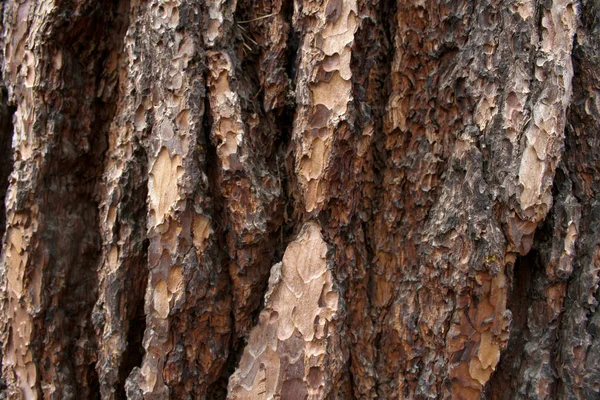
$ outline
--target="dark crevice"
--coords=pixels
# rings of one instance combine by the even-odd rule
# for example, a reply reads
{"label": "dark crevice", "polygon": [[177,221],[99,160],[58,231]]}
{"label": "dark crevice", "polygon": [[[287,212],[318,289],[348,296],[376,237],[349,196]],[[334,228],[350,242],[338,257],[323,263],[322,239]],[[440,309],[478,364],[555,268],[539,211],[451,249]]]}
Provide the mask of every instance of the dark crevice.
{"label": "dark crevice", "polygon": [[[125,386],[126,380],[133,369],[140,366],[144,355],[143,338],[146,326],[146,317],[144,311],[144,302],[148,278],[148,249],[147,228],[148,160],[146,152],[136,136],[131,141],[134,162],[130,160],[122,165],[123,172],[118,183],[121,198],[119,203],[115,205],[117,214],[112,231],[118,241],[126,243],[119,250],[120,256],[118,268],[113,275],[108,271],[104,271],[105,281],[104,293],[96,295],[96,308],[100,305],[97,300],[99,296],[111,311],[113,319],[118,317],[119,340],[125,340],[125,347],[119,358],[99,367],[102,371],[94,368],[99,374],[98,378],[103,380],[96,391],[102,397],[109,393],[117,400],[126,399]],[[98,63],[102,68],[94,80],[95,87],[105,87],[104,80],[118,79],[114,76],[108,77],[106,73],[117,74],[124,66],[119,59],[116,70],[105,70],[112,57],[123,51],[124,38],[130,23],[130,1],[113,1],[109,19],[102,19],[102,14],[108,12],[103,7],[91,6],[85,13],[88,18],[95,18],[95,24],[100,24],[103,28],[92,29],[92,33],[105,31],[100,36],[109,44],[98,49],[101,53]],[[102,94],[103,100],[98,100],[95,114],[102,122],[101,129],[107,141],[115,117],[123,100],[124,93],[117,91],[122,85],[116,83],[114,91]],[[97,334],[102,334],[105,315],[101,309],[95,309],[92,318]],[[101,158],[103,166],[107,165],[106,158],[112,156],[103,150]],[[78,45],[79,49],[73,51],[81,57],[85,55],[85,50],[80,49],[84,42]],[[103,185],[102,173],[95,178]],[[70,36],[87,36],[77,31]],[[98,348],[98,352],[104,352],[111,349]],[[99,268],[106,268],[102,261]],[[79,29],[87,24],[79,24]],[[111,198],[105,199],[110,204]]]}
{"label": "dark crevice", "polygon": [[276,125],[279,129],[279,133],[275,141],[275,164],[283,195],[283,223],[280,228],[279,237],[279,243],[274,256],[274,260],[281,260],[287,244],[291,241],[300,228],[301,214],[298,209],[303,208],[300,203],[302,202],[300,193],[297,193],[298,184],[294,167],[295,160],[292,139],[296,111],[295,84],[296,73],[300,51],[300,37],[292,22],[294,7],[294,0],[285,0],[282,5],[282,10],[290,27],[286,44],[286,56],[285,69],[289,84],[285,105],[276,115]]}
{"label": "dark crevice", "polygon": [[[384,189],[384,183],[383,179],[391,157],[385,146],[386,140],[386,136],[383,130],[384,120],[387,104],[393,90],[392,86],[393,78],[392,66],[396,51],[395,46],[395,37],[397,29],[397,2],[380,2],[381,6],[378,14],[385,40],[382,45],[387,51],[380,54],[381,59],[375,65],[382,70],[381,76],[380,109],[375,109],[375,127],[374,136],[372,140],[373,144],[373,174],[375,179],[374,183],[378,192]],[[375,215],[381,212],[384,206],[381,202],[383,196],[377,196],[373,201],[373,214]],[[374,240],[370,247],[374,249],[375,245]]]}
{"label": "dark crevice", "polygon": [[285,55],[286,61],[285,68],[286,66],[286,73],[292,86],[289,90],[293,91],[295,86],[295,80],[297,68],[300,43],[300,37],[292,25],[293,9],[293,0],[284,0],[282,7],[282,10],[285,16],[289,18],[288,20],[290,24],[290,30],[286,44],[286,51]]}
{"label": "dark crevice", "polygon": [[[378,337],[376,324],[377,312],[373,310],[369,294],[373,271],[372,263],[376,256],[376,244],[367,222],[373,220],[375,216],[374,204],[377,200],[372,195],[382,183],[381,178],[382,174],[366,172],[370,170],[385,171],[385,156],[382,148],[377,148],[377,143],[384,143],[383,122],[387,102],[391,91],[385,82],[390,73],[394,52],[390,51],[391,24],[388,18],[395,18],[395,5],[390,2],[382,2],[376,11],[375,17],[364,19],[359,26],[353,43],[351,64],[354,106],[356,110],[352,114],[355,120],[350,122],[353,127],[352,133],[347,142],[338,142],[336,151],[342,155],[349,153],[354,161],[351,169],[362,171],[349,184],[354,186],[352,195],[355,199],[355,205],[348,212],[355,215],[349,225],[341,230],[345,242],[354,247],[357,252],[357,260],[345,260],[346,270],[337,272],[336,282],[342,282],[350,317],[345,322],[348,337],[356,337],[366,334],[362,331],[368,329],[370,337],[367,342],[358,344],[360,351],[353,349],[356,345],[347,341],[350,356],[346,379],[348,392],[361,397],[370,397],[377,393],[377,379],[374,372],[377,361],[377,351],[375,347]],[[373,127],[369,151],[359,156],[359,147],[368,126]],[[361,308],[354,306],[352,296],[364,291],[365,303]],[[348,194],[339,192],[339,203],[346,202]],[[341,182],[348,181],[342,174],[339,178]],[[343,209],[343,205],[337,204],[335,209]],[[364,357],[363,351],[372,357]]]}
{"label": "dark crevice", "polygon": [[283,0],[282,11],[290,27],[285,50],[286,58],[285,69],[289,84],[285,106],[275,112],[275,124],[278,128],[278,133],[274,143],[274,156],[271,162],[275,168],[282,192],[283,214],[283,222],[280,226],[277,233],[278,240],[273,259],[274,263],[281,260],[288,244],[293,238],[299,228],[299,217],[295,205],[299,200],[294,188],[297,188],[296,176],[294,168],[294,154],[292,144],[292,138],[296,111],[295,94],[295,78],[300,41],[299,36],[292,23],[293,11],[293,0]]}
{"label": "dark crevice", "polygon": [[[374,108],[374,114],[375,128],[372,140],[373,170],[375,193],[382,193],[384,189],[384,177],[390,155],[385,147],[386,137],[383,129],[385,113],[388,100],[392,92],[392,65],[395,54],[395,37],[397,29],[397,2],[393,1],[380,2],[378,13],[378,20],[382,29],[384,41],[381,46],[388,51],[381,52],[380,59],[376,64],[381,70],[380,83],[381,87],[379,108]],[[369,301],[372,302],[371,295],[376,292],[376,271],[375,267],[378,243],[374,235],[372,224],[365,223],[365,233],[367,238],[366,245],[370,268],[368,272],[369,287],[367,286]],[[373,342],[375,369],[379,365],[381,356],[380,351],[383,338],[381,331],[380,323],[385,317],[386,310],[377,310],[371,305],[371,313],[375,323],[375,336]],[[372,217],[376,217],[378,213],[382,212],[384,205],[380,203],[384,196],[375,196],[371,203]],[[382,393],[380,379],[375,379],[374,391],[378,394]]]}
{"label": "dark crevice", "polygon": [[526,256],[518,256],[513,268],[511,290],[506,307],[512,312],[512,321],[508,343],[500,358],[500,362],[488,384],[485,393],[485,397],[494,400],[509,400],[514,398],[514,394],[518,392],[519,378],[522,374],[521,367],[523,359],[525,345],[530,338],[530,334],[528,326],[528,313],[537,297],[536,290],[536,284],[540,283],[539,279],[544,273],[544,268],[541,264],[537,249],[532,249]]}
{"label": "dark crevice", "polygon": [[280,133],[275,143],[275,158],[274,163],[276,170],[277,177],[279,181],[282,193],[283,213],[283,222],[279,227],[276,234],[277,240],[273,257],[273,261],[277,262],[282,259],[283,255],[288,243],[293,239],[299,224],[299,220],[294,205],[296,202],[294,194],[294,189],[296,185],[294,170],[294,160],[293,151],[291,147],[291,141],[295,112],[295,108],[291,105],[287,105],[276,118]]}
{"label": "dark crevice", "polygon": [[[234,346],[233,341],[229,350],[229,355],[226,363],[222,370],[220,378],[213,384],[209,388],[207,398],[220,400],[221,399],[226,399],[227,395],[227,387],[230,376],[234,373],[242,356],[245,345],[245,341],[239,341]],[[233,322],[234,319],[233,309],[230,315]]]}
{"label": "dark crevice", "polygon": [[[126,197],[121,205],[124,215],[131,215],[136,224],[134,235],[142,236],[131,266],[126,272],[130,290],[123,295],[127,297],[128,321],[127,344],[119,369],[119,380],[116,390],[116,398],[125,399],[124,392],[125,375],[135,366],[141,364],[141,358],[143,354],[142,339],[145,328],[145,320],[143,308],[147,277],[146,259],[148,244],[146,238],[146,209],[147,179],[146,156],[141,147],[137,145],[135,154],[141,162],[141,177],[129,176],[129,187],[135,187],[134,198]],[[120,1],[112,0],[102,7],[95,3],[90,3],[89,8],[85,9],[75,31],[70,32],[74,44],[72,48],[77,56],[80,69],[85,67],[90,55],[97,51],[98,57],[96,74],[91,76],[89,80],[95,87],[101,87],[104,76],[104,69],[113,52],[121,48],[129,23],[129,0]],[[103,181],[103,169],[110,130],[117,111],[117,104],[120,94],[115,90],[106,97],[94,99],[93,116],[98,122],[91,126],[91,136],[98,136],[97,144],[93,146],[96,165],[93,174],[95,187],[92,193],[94,210],[97,222],[94,226],[100,228],[97,184]],[[98,273],[96,268],[89,268],[94,278],[94,288],[89,306],[88,316],[89,324],[94,330],[93,317],[93,309],[98,299]],[[91,396],[100,397],[100,379],[95,362],[90,367],[94,382],[90,386]],[[96,229],[98,244],[95,257],[90,259],[93,267],[97,266],[102,256],[101,248],[102,244],[100,231]],[[106,45],[95,47],[93,44],[101,40]],[[76,31],[81,27],[87,30],[83,33]],[[95,349],[96,354],[90,356],[96,358],[99,349]],[[94,132],[95,127],[100,134]]]}
{"label": "dark crevice", "polygon": [[8,98],[6,88],[0,86],[0,239],[4,234],[6,226],[6,219],[5,198],[9,182],[8,180],[13,168],[12,139],[13,135],[13,115],[16,110],[15,107],[8,105]]}
{"label": "dark crevice", "polygon": [[[37,190],[35,201],[39,206],[40,246],[33,256],[40,262],[44,292],[40,313],[34,316],[34,357],[42,357],[38,365],[45,384],[54,383],[58,388],[57,396],[68,396],[73,390],[82,398],[94,399],[99,397],[99,377],[96,370],[97,344],[92,318],[92,311],[97,300],[98,284],[97,266],[101,256],[101,244],[98,196],[97,189],[102,177],[104,152],[107,146],[108,131],[116,109],[114,98],[103,101],[95,96],[97,80],[111,47],[116,45],[124,32],[118,25],[121,21],[116,17],[116,1],[100,11],[92,9],[74,12],[72,21],[65,22],[58,16],[53,36],[44,43],[46,53],[63,52],[63,67],[48,78],[48,87],[60,85],[61,91],[36,93],[44,98],[47,113],[36,116],[41,121],[46,120],[54,135],[46,135],[47,145],[40,169],[40,181],[31,183]],[[55,336],[56,331],[61,331],[61,339]]]}
{"label": "dark crevice", "polygon": [[[383,178],[386,168],[388,156],[387,151],[381,143],[385,143],[384,120],[388,100],[392,92],[391,82],[392,72],[392,63],[395,55],[394,42],[394,36],[397,28],[395,23],[397,8],[396,2],[381,2],[378,11],[378,21],[381,27],[381,36],[380,51],[376,52],[377,56],[374,66],[378,71],[374,84],[378,86],[370,91],[378,94],[377,103],[372,105],[372,114],[371,118],[374,125],[374,130],[371,147],[373,159],[372,164],[374,179],[373,183],[378,192],[384,185]],[[369,260],[374,260],[376,253],[376,243],[365,223],[366,243],[369,254]],[[379,212],[379,195],[372,199],[371,218]],[[360,53],[354,52],[355,57],[353,61],[353,69],[362,63]],[[362,45],[370,47],[371,43],[367,42]]]}
{"label": "dark crevice", "polygon": [[133,246],[135,251],[127,261],[124,272],[126,274],[127,292],[123,294],[126,298],[127,306],[127,335],[126,339],[127,347],[123,353],[119,368],[115,399],[126,399],[125,383],[127,378],[135,367],[141,367],[144,354],[143,339],[146,328],[146,316],[144,310],[144,303],[148,280],[148,269],[147,265],[149,241],[146,236],[146,226],[148,210],[146,201],[148,193],[148,158],[143,146],[136,142],[135,145],[134,160],[140,160],[139,168],[131,168],[130,171],[136,171],[138,175],[131,173],[127,175],[127,182],[123,182],[123,187],[131,188],[129,192],[131,196],[127,196],[122,200],[120,213],[130,221],[132,231],[136,237]]}
{"label": "dark crevice", "polygon": [[[266,236],[259,239],[264,249],[260,250],[264,259],[256,261],[249,266],[256,269],[253,273],[264,274],[264,279],[253,283],[253,297],[260,300],[254,309],[248,311],[254,327],[258,322],[258,317],[263,307],[264,295],[267,289],[270,267],[281,259],[287,245],[298,229],[297,217],[294,210],[294,183],[293,154],[291,142],[295,111],[295,102],[291,95],[287,95],[285,104],[278,103],[276,108],[266,111],[264,107],[265,89],[272,82],[261,82],[261,76],[257,66],[261,65],[261,59],[271,49],[250,42],[263,43],[266,21],[260,21],[242,24],[234,30],[238,60],[242,61],[236,70],[238,92],[242,100],[243,119],[247,121],[258,116],[259,126],[246,125],[246,133],[248,137],[248,150],[251,155],[250,167],[254,161],[258,168],[268,171],[269,175],[276,177],[279,196],[272,204],[265,204],[270,214],[267,218]],[[210,398],[225,398],[228,380],[238,366],[246,344],[245,333],[233,331],[228,358],[219,380],[209,390]],[[221,181],[218,158],[214,144],[209,146],[209,155],[208,164],[215,166],[210,178],[211,195],[216,205],[214,212],[217,218],[223,222],[224,231],[219,232],[220,248],[227,249],[227,213],[220,189]],[[236,21],[248,21],[274,11],[265,6],[261,10],[261,4],[243,0],[237,4],[235,16]],[[297,54],[299,42],[292,28],[287,41],[286,58],[289,64],[291,55]],[[291,25],[293,9],[293,1],[285,0],[282,6],[282,13]],[[210,143],[209,133],[212,122],[206,117],[206,141]],[[286,64],[284,69],[292,76],[294,68]],[[231,256],[224,254],[227,260],[224,265],[231,261]],[[249,180],[253,171],[245,171]],[[235,320],[233,307],[230,319]],[[210,105],[207,100],[206,109],[210,111]],[[261,165],[260,159],[264,160],[265,164]]]}
{"label": "dark crevice", "polygon": [[[207,95],[205,99],[202,134],[198,139],[198,144],[200,148],[204,149],[205,158],[203,166],[201,162],[200,168],[204,169],[208,179],[207,195],[212,203],[212,219],[214,234],[216,238],[216,251],[215,264],[219,265],[222,274],[226,275],[229,280],[228,288],[231,288],[232,284],[228,271],[228,266],[230,259],[227,250],[227,218],[224,203],[219,184],[220,180],[219,161],[215,146],[211,141],[211,131],[213,123],[210,113],[210,102]],[[232,372],[230,372],[232,361],[232,349],[230,349],[228,359],[221,371],[220,377],[213,383],[209,387],[207,391],[207,398],[222,399],[226,399],[228,379]],[[230,312],[231,327],[233,328],[233,308]]]}
{"label": "dark crevice", "polygon": [[[144,291],[141,296],[137,305],[132,305],[135,309],[133,317],[129,321],[130,324],[127,337],[127,347],[124,353],[119,370],[119,381],[116,389],[115,398],[119,400],[126,399],[125,383],[127,378],[135,367],[141,367],[144,354],[143,339],[146,326],[146,317],[144,311]],[[143,267],[147,265],[144,262]],[[145,249],[147,252],[147,245]]]}
{"label": "dark crevice", "polygon": [[[211,115],[211,106],[207,90],[205,99],[202,131],[203,135],[198,139],[200,148],[204,149],[205,158],[203,167],[208,178],[207,195],[210,199],[212,206],[211,212],[214,234],[216,238],[215,249],[216,247],[215,262],[219,265],[220,273],[225,275],[228,281],[227,285],[232,306],[229,313],[231,330],[227,357],[218,377],[207,389],[207,398],[220,400],[227,398],[227,387],[229,378],[234,372],[243,351],[243,341],[234,342],[236,334],[234,325],[235,317],[234,311],[233,284],[229,269],[232,258],[228,250],[229,224],[226,205],[226,200],[223,195],[221,185],[223,178],[217,151],[217,144],[211,138],[213,119]],[[230,40],[233,45],[229,50],[236,69],[237,81],[247,84],[239,84],[241,90],[240,94],[244,120],[247,119],[247,108],[259,103],[262,99],[257,87],[258,82],[256,68],[257,54],[258,48],[252,43],[253,39],[249,24],[240,25],[237,21],[246,21],[251,19],[246,10],[237,4],[234,14],[234,23],[232,27]]]}

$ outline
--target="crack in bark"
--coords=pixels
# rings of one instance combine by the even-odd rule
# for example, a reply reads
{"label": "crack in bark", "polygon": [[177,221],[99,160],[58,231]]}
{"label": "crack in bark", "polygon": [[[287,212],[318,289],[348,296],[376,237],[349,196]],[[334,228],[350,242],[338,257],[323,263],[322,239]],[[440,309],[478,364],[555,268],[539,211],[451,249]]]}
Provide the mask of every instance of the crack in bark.
{"label": "crack in bark", "polygon": [[[214,234],[216,237],[218,252],[217,258],[223,270],[227,272],[227,266],[230,261],[230,258],[227,252],[227,226],[226,219],[225,202],[219,187],[220,177],[220,172],[216,147],[211,141],[212,119],[210,113],[205,112],[204,116],[202,129],[203,135],[200,141],[200,147],[206,153],[205,168],[206,174],[208,178],[207,195],[212,200],[213,208]],[[241,350],[233,347],[231,338],[228,345],[228,357],[222,369],[219,377],[215,382],[211,384],[207,391],[207,398],[212,399],[225,399],[227,390],[227,382],[230,376],[233,372],[240,355]],[[205,98],[205,110],[210,110],[210,103],[207,95]],[[234,320],[234,311],[231,307],[229,315],[232,324]],[[228,289],[231,290],[232,281],[228,273]]]}
{"label": "crack in bark", "polygon": [[[271,9],[265,9],[261,3],[242,3],[237,4],[235,19],[253,21],[244,25],[236,53],[230,53],[240,58],[241,65],[234,70],[241,97],[241,110],[245,121],[252,121],[258,119],[258,123],[247,123],[244,130],[250,134],[247,138],[246,150],[251,164],[256,168],[265,168],[271,171],[271,175],[279,177],[277,185],[280,195],[271,206],[270,214],[262,241],[269,247],[267,251],[261,250],[263,258],[260,262],[267,273],[264,278],[252,283],[252,296],[257,300],[245,306],[237,305],[238,312],[232,309],[233,321],[240,319],[240,311],[244,312],[251,323],[248,327],[239,326],[234,330],[228,360],[220,380],[215,386],[220,388],[218,398],[224,397],[228,380],[238,364],[246,343],[245,339],[248,332],[248,328],[256,324],[267,282],[269,268],[283,253],[285,243],[291,240],[291,232],[286,232],[285,226],[293,225],[277,216],[289,203],[289,194],[286,190],[288,173],[281,174],[281,160],[288,152],[291,134],[293,111],[287,100],[286,84],[282,87],[275,86],[286,82],[276,75],[271,75],[271,58],[281,50],[276,46],[281,46],[277,37],[269,37],[269,31],[274,26],[268,21],[263,21],[259,16],[273,13],[275,7],[284,8],[281,4],[274,4]],[[237,243],[236,231],[231,231],[231,223],[239,224],[240,215],[228,214],[228,207],[233,207],[229,199],[223,197],[227,190],[227,172],[220,168],[215,168],[211,185],[219,191],[221,214],[219,218],[227,228],[223,232],[223,244],[229,243],[229,263],[247,262],[239,251],[245,251],[243,243],[232,247],[231,242]],[[256,273],[249,270],[230,270],[230,281],[234,282],[250,271],[252,276]],[[238,181],[243,179],[247,176],[254,180],[254,171],[236,174]],[[249,41],[253,42],[251,52],[243,49]],[[265,66],[259,71],[254,68],[256,64]],[[265,164],[261,167],[259,162],[260,158],[265,158]],[[289,24],[289,20],[283,20],[277,24]],[[287,13],[282,12],[282,17],[291,18]],[[257,268],[249,265],[243,268]],[[210,148],[215,151],[216,158],[216,146]],[[218,157],[213,161],[217,165]],[[270,18],[280,18],[276,15]],[[253,253],[252,247],[247,247]]]}
{"label": "crack in bark", "polygon": [[0,238],[3,238],[6,227],[6,219],[5,198],[9,183],[9,178],[13,168],[12,139],[13,135],[13,115],[17,108],[8,104],[7,92],[5,87],[1,84],[0,89]]}
{"label": "crack in bark", "polygon": [[[97,82],[103,66],[105,53],[114,43],[115,35],[111,29],[113,8],[109,7],[101,12],[80,2],[60,14],[36,14],[37,22],[49,17],[44,41],[37,34],[31,36],[30,57],[39,57],[44,61],[29,71],[34,81],[37,73],[49,79],[42,85],[29,86],[33,81],[20,82],[11,76],[13,98],[18,105],[16,115],[19,122],[16,146],[19,156],[15,161],[16,180],[12,185],[12,197],[7,201],[11,235],[5,242],[10,250],[19,236],[30,243],[31,259],[23,264],[25,280],[20,283],[25,289],[22,293],[14,292],[17,282],[9,280],[9,304],[14,300],[12,296],[21,296],[22,302],[10,312],[27,314],[33,335],[27,345],[34,364],[28,371],[30,381],[24,381],[17,371],[26,366],[14,361],[16,341],[29,339],[10,336],[4,344],[4,358],[11,361],[3,366],[5,373],[10,373],[9,394],[31,395],[44,393],[49,397],[71,398],[76,394],[88,398],[99,397],[98,376],[95,370],[96,354],[96,339],[92,327],[91,314],[97,291],[96,267],[99,256],[98,208],[96,186],[100,176],[102,156],[106,143],[107,129],[115,107],[109,100],[96,98]],[[25,236],[31,226],[20,226],[15,217],[24,211],[38,229]],[[5,70],[10,76],[14,71],[15,54],[8,51]],[[28,140],[37,141],[40,147],[34,149],[37,159],[28,155]],[[39,176],[30,180],[25,177],[31,167],[39,169]],[[32,126],[24,115],[31,105],[34,111]],[[59,28],[68,13],[76,23]],[[17,254],[9,251],[11,268],[16,268]],[[58,339],[55,332],[61,332],[68,340]],[[5,12],[14,17],[14,5]]]}
{"label": "crack in bark", "polygon": [[[531,311],[530,306],[537,298],[534,292],[534,280],[539,278],[544,272],[538,261],[537,251],[532,249],[526,256],[518,256],[513,268],[513,284],[508,301],[507,308],[512,311],[513,318],[510,335],[506,350],[501,355],[501,360],[488,385],[486,398],[497,400],[518,398],[519,391],[517,378],[520,376],[519,371],[523,362],[523,357],[525,345],[530,335],[528,327],[528,315]],[[546,393],[551,398],[555,397],[550,393]]]}

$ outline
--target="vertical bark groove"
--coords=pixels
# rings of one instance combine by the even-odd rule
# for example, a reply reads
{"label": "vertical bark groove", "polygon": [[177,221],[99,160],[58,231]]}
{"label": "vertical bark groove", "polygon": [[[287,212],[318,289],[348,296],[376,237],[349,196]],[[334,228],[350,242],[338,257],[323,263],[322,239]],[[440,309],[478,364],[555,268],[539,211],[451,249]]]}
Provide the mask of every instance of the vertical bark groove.
{"label": "vertical bark groove", "polygon": [[[109,3],[102,11],[93,4],[79,2],[52,9],[41,3],[30,2],[7,5],[4,19],[10,39],[5,42],[5,75],[10,80],[9,97],[16,105],[14,179],[7,196],[7,229],[3,257],[9,268],[6,278],[4,349],[4,375],[8,378],[8,395],[17,399],[38,396],[53,398],[98,398],[98,377],[95,370],[96,344],[91,317],[97,286],[96,266],[99,255],[98,208],[96,188],[109,124],[114,110],[110,90],[105,91],[98,77],[102,74],[105,56],[118,39],[111,28],[118,32],[118,26],[114,26],[115,3]],[[24,324],[30,324],[26,335],[22,330]],[[23,59],[26,69],[19,69]],[[30,256],[22,258],[24,250]]]}
{"label": "vertical bark groove", "polygon": [[146,328],[143,341],[145,354],[141,366],[133,370],[125,384],[128,398],[152,398],[156,397],[193,398],[204,397],[212,384],[217,381],[228,356],[229,339],[231,334],[229,280],[218,250],[217,225],[222,222],[214,219],[215,204],[208,188],[206,145],[203,132],[206,94],[205,77],[207,57],[202,44],[214,33],[208,28],[208,37],[204,38],[203,26],[212,27],[208,14],[199,4],[180,1],[164,3],[154,1],[143,4],[132,4],[131,14],[136,16],[127,34],[129,67],[126,71],[128,107],[123,110],[129,129],[139,135],[149,160],[147,236],[149,240],[148,257],[148,284],[145,297]]}
{"label": "vertical bark groove", "polygon": [[600,206],[598,200],[598,184],[600,168],[600,158],[597,150],[600,137],[600,111],[598,99],[600,92],[600,75],[597,67],[600,60],[600,40],[598,34],[600,30],[599,5],[593,1],[582,1],[580,5],[581,27],[576,36],[573,55],[575,74],[572,103],[569,110],[566,134],[566,173],[573,184],[572,194],[581,208],[581,221],[572,242],[574,258],[567,269],[569,279],[564,302],[564,312],[560,327],[558,348],[559,378],[558,396],[564,398],[598,398],[600,386],[600,344],[599,333],[600,321],[599,294],[598,289],[600,281],[600,247],[598,229],[600,217]]}
{"label": "vertical bark groove", "polygon": [[13,168],[12,140],[13,134],[13,123],[12,121],[15,110],[16,109],[8,104],[8,97],[6,88],[2,85],[0,88],[0,237],[3,237],[6,227],[6,219],[5,198],[9,182],[9,178]]}

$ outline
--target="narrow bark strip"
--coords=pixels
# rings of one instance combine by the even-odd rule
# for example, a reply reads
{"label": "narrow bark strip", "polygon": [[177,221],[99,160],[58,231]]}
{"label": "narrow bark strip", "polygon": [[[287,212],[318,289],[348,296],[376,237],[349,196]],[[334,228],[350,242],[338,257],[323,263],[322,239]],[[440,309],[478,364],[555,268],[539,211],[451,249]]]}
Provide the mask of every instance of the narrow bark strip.
{"label": "narrow bark strip", "polygon": [[128,398],[196,398],[205,396],[210,385],[217,380],[227,358],[231,322],[229,317],[231,300],[229,293],[227,272],[222,269],[215,235],[212,200],[208,194],[203,123],[205,93],[204,64],[206,59],[202,49],[202,25],[206,17],[198,4],[182,1],[166,3],[153,1],[143,4],[132,3],[130,14],[137,16],[130,23],[125,43],[128,47],[127,106],[123,109],[125,129],[131,131],[130,147],[138,136],[148,158],[148,196],[147,200],[148,276],[144,307],[146,326],[143,344],[145,353],[141,365],[133,369],[125,384]]}
{"label": "narrow bark strip", "polygon": [[[102,256],[99,266],[99,291],[94,314],[94,321],[98,337],[98,359],[97,368],[102,399],[125,399],[125,380],[133,368],[140,365],[143,352],[141,341],[145,329],[144,300],[148,276],[147,258],[148,254],[148,244],[146,231],[147,213],[146,199],[148,190],[148,166],[147,156],[141,144],[142,133],[137,131],[135,121],[129,111],[135,104],[136,96],[128,96],[132,90],[124,73],[134,55],[134,49],[130,45],[116,50],[110,57],[112,77],[110,84],[119,88],[118,113],[112,123],[103,167],[104,173],[101,194],[99,229],[102,234]],[[126,9],[124,13],[128,15],[132,10]]]}

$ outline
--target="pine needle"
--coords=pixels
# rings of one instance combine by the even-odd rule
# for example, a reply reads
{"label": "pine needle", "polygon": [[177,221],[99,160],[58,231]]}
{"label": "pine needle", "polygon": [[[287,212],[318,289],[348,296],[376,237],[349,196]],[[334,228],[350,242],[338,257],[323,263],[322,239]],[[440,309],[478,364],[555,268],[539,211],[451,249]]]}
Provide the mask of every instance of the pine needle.
{"label": "pine needle", "polygon": [[258,43],[249,36],[249,35],[242,33],[242,36],[256,46],[258,46]]}
{"label": "pine needle", "polygon": [[253,22],[264,19],[268,18],[275,15],[277,13],[269,13],[271,14],[264,15],[250,20],[240,21],[236,21],[237,24],[244,24]]}

